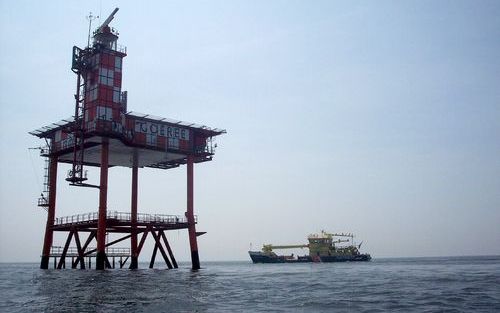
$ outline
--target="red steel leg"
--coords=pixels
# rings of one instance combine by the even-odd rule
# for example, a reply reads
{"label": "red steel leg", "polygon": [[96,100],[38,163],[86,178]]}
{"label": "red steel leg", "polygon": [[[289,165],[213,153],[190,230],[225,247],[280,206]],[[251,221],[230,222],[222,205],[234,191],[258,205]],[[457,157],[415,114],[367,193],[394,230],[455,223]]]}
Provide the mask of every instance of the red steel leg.
{"label": "red steel leg", "polygon": [[107,139],[103,138],[101,149],[100,183],[99,204],[97,239],[96,270],[104,270],[106,261],[105,248],[106,222],[107,198],[108,169],[109,163],[109,143]]}
{"label": "red steel leg", "polygon": [[58,159],[55,155],[50,158],[49,181],[49,203],[45,234],[40,269],[48,269],[49,264],[49,260],[50,250],[52,245],[53,239],[53,230],[52,228],[54,224],[55,215],[57,175]]}
{"label": "red steel leg", "polygon": [[132,230],[131,235],[131,260],[130,269],[138,269],[138,254],[137,231],[137,206],[138,198],[137,194],[138,186],[138,172],[137,151],[134,151],[134,158],[132,170],[132,185],[131,208],[131,226]]}
{"label": "red steel leg", "polygon": [[188,222],[188,227],[190,246],[191,251],[192,267],[193,270],[197,270],[200,269],[200,264],[198,251],[196,231],[195,227],[194,210],[194,201],[193,197],[194,193],[193,174],[194,157],[190,155],[187,158],[187,210],[186,215]]}

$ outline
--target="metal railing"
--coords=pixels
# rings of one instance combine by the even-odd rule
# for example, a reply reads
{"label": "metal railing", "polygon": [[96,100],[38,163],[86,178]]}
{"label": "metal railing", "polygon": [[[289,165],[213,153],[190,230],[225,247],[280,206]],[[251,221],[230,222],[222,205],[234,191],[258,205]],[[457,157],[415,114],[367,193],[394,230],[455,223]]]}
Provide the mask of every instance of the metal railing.
{"label": "metal railing", "polygon": [[123,45],[117,44],[115,50],[119,52],[125,53],[126,55],[127,51],[127,47]]}
{"label": "metal railing", "polygon": [[[160,223],[171,224],[186,223],[188,222],[186,217],[177,215],[153,214],[137,213],[137,223]],[[91,213],[78,214],[70,216],[60,217],[56,218],[54,225],[75,224],[83,223],[94,222],[98,220],[98,212],[89,212]],[[107,211],[106,218],[109,220],[116,220],[124,222],[132,222],[132,217],[130,212]],[[195,216],[195,222],[197,222],[197,216]]]}
{"label": "metal railing", "polygon": [[[130,248],[120,247],[107,247],[106,250],[106,254],[109,256],[129,256],[130,254]],[[52,246],[50,254],[53,256],[58,256],[62,255],[64,248],[61,246]],[[70,257],[75,256],[79,256],[77,247],[68,247],[68,249],[66,253],[66,256]],[[96,247],[89,247],[85,250],[88,251],[96,250]],[[92,253],[87,256],[95,256],[95,252]]]}

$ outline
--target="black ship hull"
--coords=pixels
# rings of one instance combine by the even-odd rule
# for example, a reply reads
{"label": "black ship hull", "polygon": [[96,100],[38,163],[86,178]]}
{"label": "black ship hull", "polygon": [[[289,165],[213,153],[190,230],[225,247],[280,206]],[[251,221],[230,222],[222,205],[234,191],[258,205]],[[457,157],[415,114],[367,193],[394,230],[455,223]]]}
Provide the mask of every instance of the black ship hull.
{"label": "black ship hull", "polygon": [[372,257],[368,254],[359,254],[357,255],[343,255],[327,256],[323,256],[319,257],[320,262],[326,262],[324,263],[335,262],[342,262],[363,261],[370,261]]}
{"label": "black ship hull", "polygon": [[301,256],[296,259],[283,256],[279,256],[275,254],[268,254],[261,252],[249,251],[250,257],[253,263],[299,263],[322,262],[326,263],[335,262],[340,262],[363,261],[370,261],[372,257],[368,254],[348,255],[323,256],[315,258],[314,259],[308,256]]}
{"label": "black ship hull", "polygon": [[257,252],[249,251],[249,254],[251,258],[253,263],[307,263],[312,262],[312,259],[308,256],[300,256],[297,258],[293,258],[284,256],[280,256],[273,254],[266,254],[261,252]]}

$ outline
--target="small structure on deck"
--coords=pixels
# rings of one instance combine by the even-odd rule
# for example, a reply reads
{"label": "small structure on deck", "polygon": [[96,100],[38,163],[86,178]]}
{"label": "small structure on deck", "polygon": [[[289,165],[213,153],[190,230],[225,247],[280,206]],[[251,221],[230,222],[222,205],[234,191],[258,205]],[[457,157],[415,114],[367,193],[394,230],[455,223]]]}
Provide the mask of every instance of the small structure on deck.
{"label": "small structure on deck", "polygon": [[[117,7],[94,33],[86,48],[73,47],[72,70],[77,76],[74,116],[30,132],[34,136],[44,139],[48,146],[41,148],[41,155],[46,158],[44,190],[38,201],[38,206],[46,208],[48,213],[40,267],[46,270],[52,257],[56,268],[65,268],[66,258],[71,258],[71,268],[91,266],[91,259],[95,257],[95,269],[114,268],[115,258],[120,258],[119,264],[122,268],[130,258],[130,269],[138,268],[138,258],[148,234],[152,236],[155,243],[149,267],[154,266],[158,249],[169,269],[178,267],[165,233],[169,230],[188,229],[193,269],[200,269],[197,242],[197,236],[203,233],[196,232],[197,219],[194,213],[193,171],[195,163],[211,161],[215,151],[214,138],[226,131],[201,125],[127,111],[127,92],[122,90],[123,59],[127,49],[117,44],[118,34],[109,24],[118,10]],[[184,216],[138,213],[138,168],[148,167],[167,170],[181,165],[187,165],[187,208]],[[73,186],[99,189],[99,201],[98,212],[55,218],[58,163],[72,164],[66,180]],[[131,212],[112,212],[107,210],[108,169],[114,166],[128,167],[132,169],[131,195]],[[100,167],[100,182],[98,186],[87,183],[87,166]],[[68,233],[63,247],[53,246],[53,231]],[[118,248],[110,246],[130,238],[130,248]],[[124,235],[110,242],[106,242],[106,236],[110,232]],[[88,235],[83,243],[79,236],[84,233]],[[69,246],[74,240],[76,247]],[[95,241],[96,247],[89,247]]]}

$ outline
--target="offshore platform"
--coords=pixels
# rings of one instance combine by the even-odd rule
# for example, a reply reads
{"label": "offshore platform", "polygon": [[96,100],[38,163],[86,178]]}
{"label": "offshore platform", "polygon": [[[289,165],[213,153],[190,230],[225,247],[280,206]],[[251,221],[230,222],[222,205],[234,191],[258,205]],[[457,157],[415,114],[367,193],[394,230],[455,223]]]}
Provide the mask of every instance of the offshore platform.
{"label": "offshore platform", "polygon": [[[213,160],[215,146],[214,138],[226,132],[222,129],[210,128],[206,126],[127,111],[127,92],[122,90],[123,58],[127,55],[126,48],[117,44],[118,32],[109,26],[119,8],[116,8],[104,22],[91,34],[91,22],[90,18],[88,44],[84,49],[74,46],[71,69],[77,76],[74,116],[29,133],[44,140],[47,145],[41,148],[41,156],[46,158],[44,190],[37,204],[48,211],[40,268],[48,269],[52,258],[55,268],[66,268],[66,258],[71,259],[71,268],[90,268],[95,257],[95,269],[113,268],[115,264],[115,258],[119,258],[120,269],[130,260],[129,269],[138,268],[138,258],[149,233],[154,241],[150,264],[152,269],[159,250],[168,268],[177,268],[178,266],[165,233],[169,230],[187,229],[189,234],[192,268],[196,270],[200,268],[197,239],[204,232],[196,232],[197,218],[194,214],[194,201],[193,178],[194,164]],[[138,169],[146,167],[166,170],[186,164],[187,170],[187,208],[184,216],[138,213]],[[99,189],[98,211],[94,212],[55,218],[58,163],[71,164],[66,180],[71,186]],[[129,212],[116,212],[107,210],[108,168],[117,166],[132,168],[131,195],[131,207]],[[87,166],[100,167],[100,181],[98,185],[88,183]],[[67,239],[63,246],[53,246],[53,232],[67,233]],[[130,248],[117,248],[112,246],[130,238]],[[107,234],[117,234],[118,239],[107,242]],[[70,246],[73,240],[76,246]],[[96,247],[90,246],[95,241]]]}

